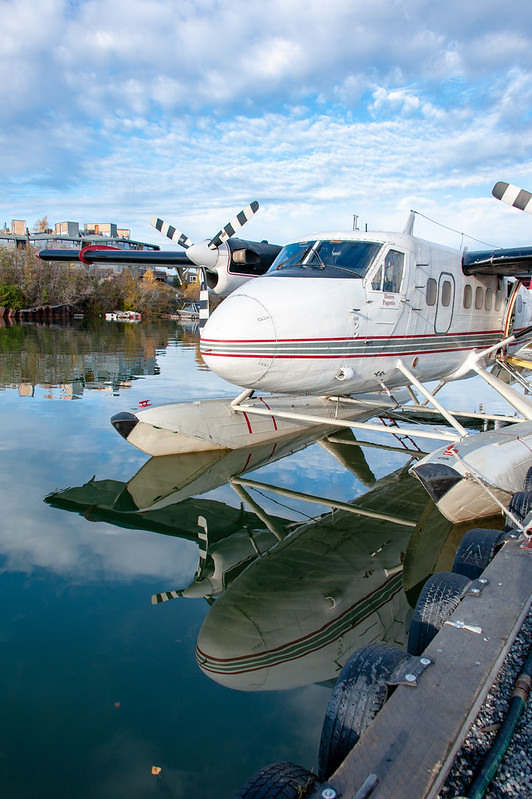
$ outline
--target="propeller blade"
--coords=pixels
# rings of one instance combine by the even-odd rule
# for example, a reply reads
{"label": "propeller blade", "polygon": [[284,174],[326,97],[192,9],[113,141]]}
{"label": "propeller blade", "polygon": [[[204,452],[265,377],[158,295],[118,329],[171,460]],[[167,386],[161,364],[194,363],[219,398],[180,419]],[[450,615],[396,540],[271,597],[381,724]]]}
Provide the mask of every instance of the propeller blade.
{"label": "propeller blade", "polygon": [[174,590],[158,593],[152,595],[151,600],[152,604],[159,604],[165,602],[174,598],[180,597],[184,594],[182,590]]}
{"label": "propeller blade", "polygon": [[210,249],[215,249],[232,236],[256,213],[259,207],[258,201],[254,201],[239,213],[212,238],[208,245]]}
{"label": "propeller blade", "polygon": [[[201,268],[200,271],[200,290],[199,313],[199,327],[201,331],[209,317],[209,295],[205,273],[205,269]],[[207,534],[207,526],[204,517],[198,517],[198,525],[200,525],[200,518],[205,522],[205,537]]]}
{"label": "propeller blade", "polygon": [[532,214],[532,193],[506,182],[498,181],[492,189],[493,196],[501,201],[526,212]]}
{"label": "propeller blade", "polygon": [[176,243],[186,249],[193,245],[192,241],[177,229],[159,218],[154,216],[151,219],[152,226],[168,238]]}

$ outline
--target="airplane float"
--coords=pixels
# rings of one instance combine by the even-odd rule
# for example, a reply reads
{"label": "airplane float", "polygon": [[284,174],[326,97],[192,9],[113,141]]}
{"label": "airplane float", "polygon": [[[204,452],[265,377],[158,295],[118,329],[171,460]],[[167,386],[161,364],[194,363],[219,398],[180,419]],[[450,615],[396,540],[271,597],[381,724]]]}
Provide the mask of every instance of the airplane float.
{"label": "airplane float", "polygon": [[[201,354],[206,364],[223,379],[244,389],[237,398],[172,404],[119,413],[111,420],[117,431],[133,445],[153,456],[209,449],[232,449],[284,438],[298,428],[324,425],[383,431],[383,426],[367,421],[389,407],[414,407],[429,418],[431,412],[442,416],[455,431],[404,429],[410,436],[444,440],[456,444],[468,435],[458,413],[446,410],[433,395],[446,382],[479,375],[508,401],[519,416],[485,416],[497,424],[532,420],[532,402],[486,368],[497,363],[518,380],[514,355],[532,336],[532,246],[481,251],[457,250],[413,236],[415,212],[411,213],[402,233],[354,230],[312,234],[281,247],[264,242],[243,241],[233,236],[259,208],[255,201],[210,239],[197,244],[158,217],[151,220],[154,227],[184,249],[144,253],[91,246],[80,251],[50,250],[38,253],[43,260],[71,260],[78,258],[87,263],[149,263],[198,266],[204,276],[200,301]],[[531,194],[501,181],[492,189],[495,197],[528,212],[532,211]],[[207,286],[216,294],[228,295],[209,317]],[[419,467],[417,473],[435,497],[439,491],[424,478]],[[440,380],[437,390],[430,394],[424,383]],[[416,390],[431,406],[419,401]]]}

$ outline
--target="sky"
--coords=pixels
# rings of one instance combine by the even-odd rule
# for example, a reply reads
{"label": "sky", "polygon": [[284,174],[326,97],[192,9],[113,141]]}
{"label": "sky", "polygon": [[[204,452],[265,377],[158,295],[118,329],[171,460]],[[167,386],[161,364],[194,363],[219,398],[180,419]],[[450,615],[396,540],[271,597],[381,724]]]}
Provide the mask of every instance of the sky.
{"label": "sky", "polygon": [[501,179],[532,191],[532,5],[529,0],[445,0],[268,0],[39,0],[0,0],[0,73],[2,89],[0,120],[0,225],[24,218],[30,230],[44,215],[49,221],[112,222],[130,229],[133,238],[166,246],[164,238],[149,225],[152,214],[164,218],[194,241],[210,238],[251,200],[258,200],[261,208],[239,235],[283,244],[316,231],[352,229],[354,214],[368,229],[403,230],[410,208],[421,212],[414,231],[425,238],[458,246],[513,246],[532,242],[532,218],[492,198],[491,187]]}

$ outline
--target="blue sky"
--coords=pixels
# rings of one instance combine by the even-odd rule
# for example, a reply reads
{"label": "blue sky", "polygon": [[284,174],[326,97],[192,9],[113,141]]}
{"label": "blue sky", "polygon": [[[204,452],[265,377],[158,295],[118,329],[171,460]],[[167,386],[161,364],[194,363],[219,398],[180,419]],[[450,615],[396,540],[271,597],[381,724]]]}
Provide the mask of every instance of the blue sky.
{"label": "blue sky", "polygon": [[[164,244],[164,239],[150,227],[150,216],[159,215],[196,240],[211,236],[240,209],[256,198],[262,208],[241,234],[281,243],[313,231],[349,229],[355,213],[371,229],[402,229],[410,208],[490,244],[506,246],[532,242],[532,218],[491,198],[493,184],[501,179],[532,190],[532,6],[528,0],[448,0],[444,5],[430,0],[231,0],[143,0],[1,0],[0,71],[2,78],[0,224],[23,217],[31,228],[36,220],[95,222],[112,221],[132,229],[132,237]],[[415,229],[420,235],[460,246],[460,237],[421,220]]]}

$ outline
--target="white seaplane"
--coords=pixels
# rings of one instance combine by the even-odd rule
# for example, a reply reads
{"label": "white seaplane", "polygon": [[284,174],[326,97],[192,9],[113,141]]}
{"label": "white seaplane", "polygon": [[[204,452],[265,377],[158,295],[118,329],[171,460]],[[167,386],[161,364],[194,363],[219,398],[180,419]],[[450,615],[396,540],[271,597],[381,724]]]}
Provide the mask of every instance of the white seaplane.
{"label": "white seaplane", "polygon": [[[80,251],[43,251],[38,255],[45,260],[80,258],[87,263],[151,263],[200,267],[204,277],[200,303],[201,351],[205,363],[222,378],[245,389],[237,398],[145,407],[114,415],[111,423],[130,443],[153,456],[214,449],[236,449],[293,435],[295,429],[323,425],[330,428],[351,427],[382,431],[384,426],[367,421],[388,408],[407,407],[425,414],[441,414],[455,432],[394,427],[392,432],[456,443],[468,435],[457,413],[446,410],[423,384],[438,380],[442,384],[478,374],[505,397],[519,416],[483,416],[497,424],[532,420],[532,402],[486,369],[498,360],[515,377],[512,357],[532,335],[532,293],[528,286],[532,272],[532,247],[472,251],[451,249],[413,236],[415,212],[411,212],[403,233],[359,231],[316,233],[283,246],[239,240],[233,235],[258,210],[258,203],[252,203],[211,239],[197,244],[160,219],[152,218],[152,225],[184,249],[165,252],[135,252],[90,246]],[[499,182],[492,192],[498,198],[529,212],[531,194]],[[213,293],[228,295],[209,317],[207,286]],[[421,403],[415,390],[431,404]]]}

